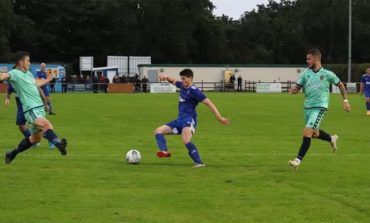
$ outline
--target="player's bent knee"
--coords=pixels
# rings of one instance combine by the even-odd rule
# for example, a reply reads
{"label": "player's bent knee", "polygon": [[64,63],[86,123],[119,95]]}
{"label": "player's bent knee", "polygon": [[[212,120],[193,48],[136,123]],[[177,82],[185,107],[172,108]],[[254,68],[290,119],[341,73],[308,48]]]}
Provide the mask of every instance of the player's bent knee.
{"label": "player's bent knee", "polygon": [[320,134],[318,130],[315,130],[312,137],[317,138],[318,138]]}
{"label": "player's bent knee", "polygon": [[53,127],[51,123],[46,119],[40,119],[42,118],[38,119],[35,122],[35,123],[38,127],[39,128],[44,132],[45,132],[49,129],[53,129]]}
{"label": "player's bent knee", "polygon": [[191,140],[191,138],[186,136],[183,136],[182,139],[182,141],[184,145],[188,144]]}
{"label": "player's bent knee", "polygon": [[160,127],[154,130],[154,135],[160,134],[164,134],[164,132],[163,128]]}
{"label": "player's bent knee", "polygon": [[310,138],[314,136],[316,130],[315,129],[305,128],[303,134],[304,137],[309,137]]}
{"label": "player's bent knee", "polygon": [[41,135],[42,137],[41,132],[39,132],[34,134],[30,137],[30,141],[32,144],[36,144],[40,142],[41,140]]}

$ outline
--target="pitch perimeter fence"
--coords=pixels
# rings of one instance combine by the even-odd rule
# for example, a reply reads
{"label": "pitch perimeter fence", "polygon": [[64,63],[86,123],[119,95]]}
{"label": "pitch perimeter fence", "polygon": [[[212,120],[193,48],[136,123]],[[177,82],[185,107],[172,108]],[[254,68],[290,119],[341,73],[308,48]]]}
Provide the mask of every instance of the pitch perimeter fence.
{"label": "pitch perimeter fence", "polygon": [[[281,92],[287,92],[289,88],[295,85],[295,81],[279,82],[266,82],[244,81],[242,82],[241,86],[237,84],[226,83],[222,81],[218,82],[206,82],[203,81],[199,82],[194,82],[195,85],[203,91],[214,92],[246,92],[253,93],[257,92],[257,84],[260,83],[268,84],[272,84],[281,83]],[[64,85],[68,92],[93,92],[97,93],[100,92],[104,92],[107,87],[111,85],[115,85],[114,83],[109,85],[97,83],[98,84],[78,84],[69,83]],[[133,92],[139,93],[144,91],[144,85],[140,83],[141,84],[132,84]],[[350,89],[350,93],[357,93],[359,90],[360,83],[352,83],[356,86],[354,89]],[[162,82],[151,82],[146,85],[147,92],[150,92],[150,85],[153,84],[164,83]],[[62,88],[58,87],[56,92],[61,92]]]}

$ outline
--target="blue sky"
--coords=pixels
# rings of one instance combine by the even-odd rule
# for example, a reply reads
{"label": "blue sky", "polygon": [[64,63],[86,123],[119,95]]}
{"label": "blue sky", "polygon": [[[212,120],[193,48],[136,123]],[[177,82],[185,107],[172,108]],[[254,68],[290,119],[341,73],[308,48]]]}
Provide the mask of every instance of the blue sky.
{"label": "blue sky", "polygon": [[219,16],[223,14],[224,14],[235,19],[239,19],[242,14],[246,11],[250,11],[257,8],[256,6],[259,4],[265,4],[269,1],[267,0],[210,0],[214,3],[213,4],[218,8],[214,10],[214,14]]}

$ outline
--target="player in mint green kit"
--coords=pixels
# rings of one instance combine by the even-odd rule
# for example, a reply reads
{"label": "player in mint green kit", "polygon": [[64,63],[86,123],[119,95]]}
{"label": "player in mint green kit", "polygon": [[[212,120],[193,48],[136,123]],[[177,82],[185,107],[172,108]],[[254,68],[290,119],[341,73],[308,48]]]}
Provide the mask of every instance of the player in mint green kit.
{"label": "player in mint green kit", "polygon": [[54,132],[52,124],[45,118],[46,113],[45,112],[43,103],[39,93],[38,86],[42,86],[53,80],[51,75],[45,80],[35,80],[29,69],[30,65],[30,58],[28,53],[20,51],[16,53],[15,60],[16,68],[7,73],[0,73],[0,81],[5,80],[9,81],[17,93],[22,105],[25,118],[28,124],[32,126],[31,130],[32,134],[30,137],[22,139],[17,148],[5,154],[5,163],[10,164],[18,154],[25,151],[34,145],[40,142],[43,134],[50,141],[58,148],[62,155],[66,155],[67,153],[66,146],[67,148],[67,143],[66,139],[59,140],[59,139]]}
{"label": "player in mint green kit", "polygon": [[312,137],[313,138],[321,139],[330,143],[334,153],[337,149],[337,141],[339,137],[336,135],[331,136],[323,130],[319,130],[320,123],[321,123],[328,108],[329,102],[329,88],[331,84],[338,86],[342,95],[344,109],[348,112],[351,108],[347,98],[346,90],[344,85],[336,75],[332,72],[323,68],[321,62],[321,52],[317,49],[312,49],[307,52],[307,63],[309,68],[302,73],[295,86],[288,90],[290,93],[295,94],[299,93],[301,89],[303,89],[305,98],[304,106],[305,126],[303,133],[303,141],[297,156],[296,159],[289,161],[289,165],[295,169],[299,166],[310,146]]}

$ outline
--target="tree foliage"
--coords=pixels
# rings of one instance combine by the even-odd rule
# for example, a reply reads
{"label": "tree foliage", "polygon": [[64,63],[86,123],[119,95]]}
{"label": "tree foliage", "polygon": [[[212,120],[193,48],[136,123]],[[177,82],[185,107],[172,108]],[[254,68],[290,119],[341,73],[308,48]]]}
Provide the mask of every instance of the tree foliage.
{"label": "tree foliage", "polygon": [[[77,64],[79,56],[90,55],[95,57],[97,65],[106,65],[106,55],[151,55],[154,63],[257,63],[300,64],[304,62],[304,53],[308,48],[315,47],[322,49],[325,63],[346,63],[348,47],[348,0],[301,0],[291,1],[287,0],[277,1],[270,0],[267,5],[259,5],[257,10],[246,12],[237,20],[225,16],[217,17],[212,14],[214,6],[210,0],[54,0],[47,1],[31,0],[0,0],[0,60],[10,60],[12,53],[20,49],[30,51],[35,61],[55,61]],[[369,0],[353,0],[353,62],[358,63],[368,62],[370,56],[370,21],[369,17],[370,5]]]}

